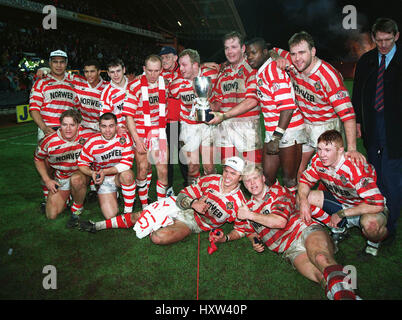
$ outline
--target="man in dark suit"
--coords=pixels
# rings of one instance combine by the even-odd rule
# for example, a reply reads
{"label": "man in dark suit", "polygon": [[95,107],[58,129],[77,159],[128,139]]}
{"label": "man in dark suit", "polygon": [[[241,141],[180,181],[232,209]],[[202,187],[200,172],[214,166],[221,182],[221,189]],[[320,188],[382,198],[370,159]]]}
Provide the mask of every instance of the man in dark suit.
{"label": "man in dark suit", "polygon": [[362,137],[367,153],[368,161],[373,164],[377,172],[377,183],[382,193],[386,198],[386,204],[389,210],[389,214],[387,226],[388,232],[388,240],[393,241],[396,233],[396,226],[402,205],[402,77],[402,50],[396,43],[399,37],[398,27],[395,21],[388,18],[378,18],[372,28],[372,37],[376,44],[376,48],[364,54],[357,63],[355,74],[352,101],[355,108],[357,123],[357,136]]}

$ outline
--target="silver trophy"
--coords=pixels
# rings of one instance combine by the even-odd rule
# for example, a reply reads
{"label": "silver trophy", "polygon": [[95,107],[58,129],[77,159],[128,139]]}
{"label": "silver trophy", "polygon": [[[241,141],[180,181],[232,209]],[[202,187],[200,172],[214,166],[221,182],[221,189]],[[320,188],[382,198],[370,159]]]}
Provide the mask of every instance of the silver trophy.
{"label": "silver trophy", "polygon": [[193,106],[191,113],[192,116],[195,116],[195,120],[201,122],[208,122],[214,117],[213,114],[210,114],[211,111],[208,99],[209,99],[212,92],[212,81],[210,77],[196,77],[193,81],[193,87],[196,97],[194,101]]}

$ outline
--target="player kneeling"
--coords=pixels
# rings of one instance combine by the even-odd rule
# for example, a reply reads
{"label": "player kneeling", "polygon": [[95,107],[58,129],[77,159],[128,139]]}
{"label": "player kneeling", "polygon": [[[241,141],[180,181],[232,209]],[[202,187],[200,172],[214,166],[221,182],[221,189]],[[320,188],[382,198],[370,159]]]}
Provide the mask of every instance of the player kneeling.
{"label": "player kneeling", "polygon": [[[81,150],[85,142],[85,135],[80,127],[81,117],[79,112],[71,109],[63,112],[60,117],[60,128],[55,132],[44,137],[39,143],[34,156],[34,160],[35,166],[43,181],[49,191],[46,201],[46,206],[45,210],[47,219],[55,219],[66,207],[66,203],[72,193],[74,201],[79,198],[85,196],[85,192],[74,190],[71,187],[71,176],[78,170],[77,163]],[[67,225],[69,227],[77,226],[78,222],[76,208],[74,204],[71,208],[72,214],[72,218]]]}
{"label": "player kneeling", "polygon": [[[105,113],[100,117],[99,124],[100,132],[90,137],[84,146],[78,161],[79,172],[75,173],[71,179],[73,190],[81,191],[86,190],[91,177],[97,186],[98,197],[102,213],[106,219],[115,217],[119,210],[118,206],[117,197],[118,188],[121,188],[124,201],[124,213],[132,213],[135,197],[136,187],[134,174],[131,168],[133,164],[134,157],[133,144],[128,134],[117,134],[117,119],[115,115],[111,113]],[[85,192],[80,192],[84,195],[75,202],[82,208],[85,197]]]}
{"label": "player kneeling", "polygon": [[213,241],[222,242],[239,239],[244,236],[250,238],[254,251],[261,252],[267,247],[272,251],[283,254],[303,276],[313,281],[324,284],[327,297],[331,299],[354,299],[358,298],[347,282],[347,274],[343,271],[344,267],[336,262],[334,258],[334,246],[328,234],[321,225],[315,222],[308,226],[302,221],[296,208],[295,198],[289,190],[283,187],[277,182],[270,187],[265,184],[265,178],[262,172],[262,168],[253,164],[248,164],[243,171],[243,183],[252,196],[250,200],[238,210],[237,218],[246,222],[241,229],[232,230],[226,237],[222,232],[218,235],[210,235]]}

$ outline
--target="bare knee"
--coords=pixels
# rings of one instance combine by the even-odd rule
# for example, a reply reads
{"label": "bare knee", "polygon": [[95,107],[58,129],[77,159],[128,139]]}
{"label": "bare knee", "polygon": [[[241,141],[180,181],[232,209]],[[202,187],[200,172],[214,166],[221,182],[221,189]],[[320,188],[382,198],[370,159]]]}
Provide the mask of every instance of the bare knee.
{"label": "bare knee", "polygon": [[76,189],[84,187],[86,187],[86,180],[85,176],[84,176],[80,174],[73,174],[70,179],[71,184],[72,188],[76,188]]}
{"label": "bare knee", "polygon": [[155,231],[150,234],[150,238],[151,242],[157,245],[161,245],[165,244],[164,238],[161,234],[161,232]]}

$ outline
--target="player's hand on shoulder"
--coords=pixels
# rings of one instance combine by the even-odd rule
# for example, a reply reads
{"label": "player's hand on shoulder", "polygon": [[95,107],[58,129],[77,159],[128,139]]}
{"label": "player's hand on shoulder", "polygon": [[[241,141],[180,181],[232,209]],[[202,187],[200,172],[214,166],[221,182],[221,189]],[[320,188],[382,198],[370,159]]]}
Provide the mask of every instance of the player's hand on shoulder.
{"label": "player's hand on shoulder", "polygon": [[367,161],[364,155],[359,152],[360,151],[354,150],[349,151],[345,152],[345,157],[353,162],[357,163],[358,164],[363,164],[367,162]]}
{"label": "player's hand on shoulder", "polygon": [[275,61],[277,65],[278,68],[282,70],[288,70],[291,66],[290,62],[286,59],[282,57],[278,57]]}

